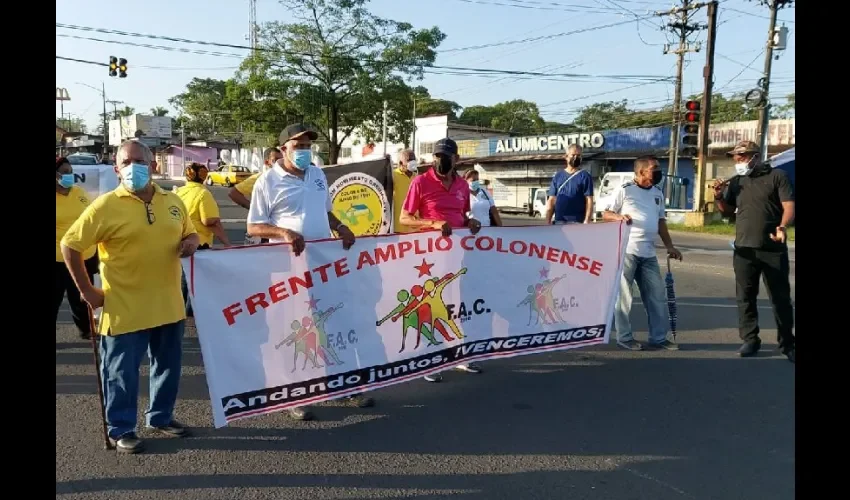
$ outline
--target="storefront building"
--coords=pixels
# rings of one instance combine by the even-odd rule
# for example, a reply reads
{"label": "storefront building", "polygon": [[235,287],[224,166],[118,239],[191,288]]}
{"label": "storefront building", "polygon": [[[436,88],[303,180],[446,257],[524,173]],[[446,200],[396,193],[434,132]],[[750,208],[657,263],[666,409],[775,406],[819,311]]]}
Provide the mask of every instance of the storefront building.
{"label": "storefront building", "polygon": [[[667,171],[671,126],[571,133],[540,136],[510,137],[494,137],[478,140],[458,141],[462,169],[474,166],[480,173],[481,179],[489,182],[488,186],[498,206],[507,208],[527,206],[535,188],[547,188],[556,172],[565,167],[564,156],[568,147],[573,144],[581,145],[583,152],[583,168],[592,174],[597,192],[604,174],[611,172],[633,172],[635,159],[643,155],[656,155],[663,170]],[[681,196],[668,201],[668,208],[690,210],[693,203],[694,158],[680,156],[674,184],[682,185]]]}

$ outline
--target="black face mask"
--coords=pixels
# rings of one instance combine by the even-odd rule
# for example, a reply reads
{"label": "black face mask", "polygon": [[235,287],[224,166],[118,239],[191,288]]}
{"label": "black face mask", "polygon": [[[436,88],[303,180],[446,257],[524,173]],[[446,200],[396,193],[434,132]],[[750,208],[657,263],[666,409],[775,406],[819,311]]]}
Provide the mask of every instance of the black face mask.
{"label": "black face mask", "polygon": [[653,185],[657,185],[662,181],[663,175],[661,171],[656,170],[652,172],[652,183]]}
{"label": "black face mask", "polygon": [[445,176],[449,174],[453,169],[453,162],[452,158],[444,156],[436,156],[435,159],[435,165],[437,172],[441,175]]}
{"label": "black face mask", "polygon": [[568,165],[574,168],[579,168],[582,163],[582,159],[579,155],[578,157],[571,158],[567,161]]}

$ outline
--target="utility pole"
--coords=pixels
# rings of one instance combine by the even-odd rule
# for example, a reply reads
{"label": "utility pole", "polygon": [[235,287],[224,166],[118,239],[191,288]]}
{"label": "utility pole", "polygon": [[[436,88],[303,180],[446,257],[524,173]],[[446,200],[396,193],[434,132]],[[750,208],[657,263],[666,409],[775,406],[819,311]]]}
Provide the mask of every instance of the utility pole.
{"label": "utility pole", "polygon": [[705,203],[705,186],[709,139],[709,129],[711,122],[711,111],[713,87],[714,62],[716,39],[718,2],[716,0],[708,3],[707,9],[708,17],[706,54],[706,63],[703,70],[704,86],[701,107],[699,137],[698,148],[699,152],[694,185],[694,211],[702,213]]}
{"label": "utility pole", "polygon": [[102,149],[102,153],[104,158],[106,158],[109,133],[106,106],[107,100],[105,92],[105,84],[106,83],[102,82],[102,87],[101,92],[103,100],[103,126]]}
{"label": "utility pole", "polygon": [[681,123],[681,110],[684,57],[687,52],[697,52],[701,49],[699,42],[693,46],[687,43],[687,38],[692,32],[705,28],[701,25],[689,24],[689,12],[707,5],[703,3],[690,4],[688,0],[681,0],[682,5],[664,12],[656,12],[656,16],[671,16],[671,20],[666,27],[672,32],[678,35],[679,41],[677,48],[671,50],[668,44],[664,46],[664,54],[671,53],[677,55],[677,69],[674,94],[673,110],[668,167],[665,197],[668,204],[672,201],[672,179],[677,173],[679,146],[679,134]]}
{"label": "utility pole", "polygon": [[387,152],[387,113],[388,103],[386,99],[383,102],[383,127],[382,125],[383,131],[382,135],[383,145],[383,155],[386,156]]}
{"label": "utility pole", "polygon": [[120,104],[124,104],[124,101],[109,100],[108,99],[107,104],[111,104],[113,107],[113,119],[117,119],[119,118],[117,110],[117,105]]}
{"label": "utility pole", "polygon": [[763,77],[760,83],[762,104],[759,110],[759,121],[758,125],[759,135],[759,144],[762,157],[762,160],[766,160],[768,155],[768,130],[770,110],[769,87],[772,67],[773,53],[774,49],[783,50],[784,46],[780,46],[782,36],[776,29],[777,14],[779,9],[793,2],[790,0],[761,0],[761,4],[765,4],[769,7],[770,13],[770,21],[768,33],[768,37],[765,49],[765,57]]}
{"label": "utility pole", "polygon": [[416,98],[414,95],[412,99],[413,100],[412,115],[412,129],[411,144],[411,148],[414,152],[414,156],[418,156],[416,149]]}

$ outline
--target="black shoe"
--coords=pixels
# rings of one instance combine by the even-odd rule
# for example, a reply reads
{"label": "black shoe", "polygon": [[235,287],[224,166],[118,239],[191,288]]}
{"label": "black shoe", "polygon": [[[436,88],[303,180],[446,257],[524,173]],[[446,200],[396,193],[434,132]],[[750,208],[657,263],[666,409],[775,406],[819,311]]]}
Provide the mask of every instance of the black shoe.
{"label": "black shoe", "polygon": [[761,346],[761,341],[759,340],[752,341],[746,342],[739,348],[738,353],[740,357],[751,357],[756,355],[759,350]]}
{"label": "black shoe", "polygon": [[795,364],[795,347],[794,349],[793,347],[783,352],[785,355],[790,362]]}
{"label": "black shoe", "polygon": [[303,406],[301,407],[293,408],[288,411],[289,416],[295,420],[303,421],[307,421],[312,420],[314,416],[312,412],[308,406]]}
{"label": "black shoe", "polygon": [[443,378],[440,372],[434,373],[423,377],[427,382],[436,383],[442,382]]}
{"label": "black shoe", "polygon": [[627,341],[617,341],[617,345],[622,348],[628,350],[635,351],[639,351],[643,350],[643,346],[638,341],[634,340],[629,340]]}
{"label": "black shoe", "polygon": [[172,420],[167,426],[148,426],[148,429],[155,432],[166,435],[170,437],[182,438],[190,436],[189,430],[182,424],[175,420]]}
{"label": "black shoe", "polygon": [[660,349],[674,351],[678,351],[679,347],[677,343],[667,339],[666,339],[659,343],[649,343],[648,346],[652,349]]}
{"label": "black shoe", "polygon": [[345,398],[344,399],[347,403],[356,407],[361,408],[366,408],[374,406],[375,403],[373,398],[359,394],[355,395],[352,395]]}
{"label": "black shoe", "polygon": [[140,439],[139,439],[135,433],[131,432],[123,435],[117,439],[110,438],[109,441],[115,448],[118,453],[127,454],[136,454],[144,451],[144,442]]}

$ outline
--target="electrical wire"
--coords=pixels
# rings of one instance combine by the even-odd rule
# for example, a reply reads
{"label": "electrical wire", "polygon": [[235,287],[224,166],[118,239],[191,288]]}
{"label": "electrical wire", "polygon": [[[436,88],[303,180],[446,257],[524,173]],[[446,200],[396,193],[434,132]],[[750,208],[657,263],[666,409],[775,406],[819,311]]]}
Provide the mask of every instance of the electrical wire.
{"label": "electrical wire", "polygon": [[[563,73],[557,74],[510,70],[505,70],[485,68],[473,68],[434,65],[422,67],[424,72],[435,74],[445,74],[457,76],[489,76],[510,75],[520,77],[538,77],[542,79],[548,79],[557,78],[552,81],[572,81],[579,78],[623,80],[635,80],[658,79],[659,75],[598,75]],[[243,55],[191,49],[180,47],[147,44],[114,40],[109,40],[90,37],[83,37],[75,35],[56,34],[57,37],[64,37],[105,43],[140,47],[150,49],[183,52],[220,57],[227,57],[244,59]]]}

